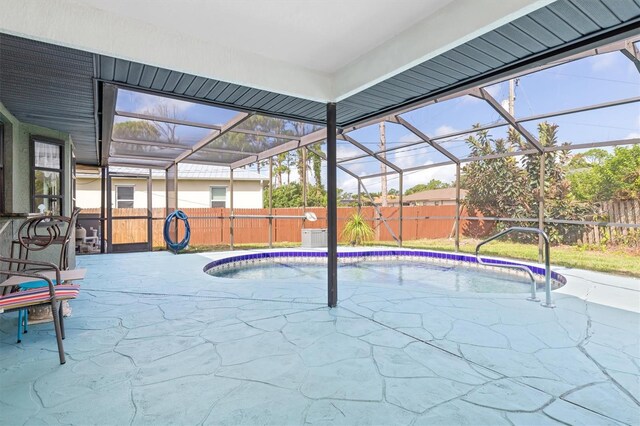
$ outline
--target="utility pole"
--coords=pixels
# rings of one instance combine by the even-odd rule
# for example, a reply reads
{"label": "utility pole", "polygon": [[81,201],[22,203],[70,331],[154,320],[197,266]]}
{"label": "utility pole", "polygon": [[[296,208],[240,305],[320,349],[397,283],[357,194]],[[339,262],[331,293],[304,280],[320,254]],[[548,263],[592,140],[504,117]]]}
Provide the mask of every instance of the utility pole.
{"label": "utility pole", "polygon": [[[387,168],[385,164],[381,162],[381,199],[381,203],[382,207],[387,207],[387,175],[386,177]],[[385,122],[383,121],[379,123],[380,141],[380,151],[386,150],[386,143]],[[386,159],[386,153],[382,153],[381,157]]]}
{"label": "utility pole", "polygon": [[510,79],[509,82],[509,91],[508,106],[508,110],[509,114],[513,117],[515,113],[515,88],[518,84],[518,80],[516,79]]}
{"label": "utility pole", "polygon": [[[544,212],[545,208],[544,196],[545,168],[545,154],[543,151],[539,156],[539,166],[538,199],[538,229],[544,232],[545,216]],[[519,79],[509,79],[509,93],[508,104],[509,114],[513,117],[515,117],[515,89],[519,83]],[[541,264],[543,260],[543,254],[544,242],[542,236],[538,236],[538,260]],[[513,127],[510,127],[511,131],[514,131]]]}

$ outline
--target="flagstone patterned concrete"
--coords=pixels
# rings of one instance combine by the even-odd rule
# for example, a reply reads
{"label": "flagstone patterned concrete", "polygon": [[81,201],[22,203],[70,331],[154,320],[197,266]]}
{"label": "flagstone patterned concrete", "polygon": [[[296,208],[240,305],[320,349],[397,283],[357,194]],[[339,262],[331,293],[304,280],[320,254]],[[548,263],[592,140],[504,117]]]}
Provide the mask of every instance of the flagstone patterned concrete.
{"label": "flagstone patterned concrete", "polygon": [[421,286],[397,286],[384,283],[340,284],[339,308],[327,309],[324,284],[253,282],[214,278],[201,272],[204,265],[221,254],[175,256],[165,253],[80,257],[80,266],[90,269],[79,299],[72,302],[73,315],[65,320],[67,365],[59,366],[51,324],[33,326],[20,344],[15,344],[16,314],[0,314],[0,424],[357,424],[490,424],[640,424],[640,281],[581,271],[563,270],[570,283],[553,294],[558,308],[548,309],[524,300],[524,296],[457,293]]}

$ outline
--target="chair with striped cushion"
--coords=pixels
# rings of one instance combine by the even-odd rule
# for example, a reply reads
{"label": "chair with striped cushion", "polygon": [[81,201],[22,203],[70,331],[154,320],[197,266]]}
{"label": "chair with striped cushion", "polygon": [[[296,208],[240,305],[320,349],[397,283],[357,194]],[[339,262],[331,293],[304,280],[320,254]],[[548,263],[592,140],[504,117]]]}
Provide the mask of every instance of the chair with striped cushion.
{"label": "chair with striped cushion", "polygon": [[[0,257],[0,265],[4,263],[11,265],[16,263],[27,268],[19,271],[5,269],[0,266],[0,274],[10,277],[0,284],[0,288],[14,288],[19,290],[0,296],[0,312],[19,311],[29,307],[41,305],[51,305],[53,319],[60,361],[61,365],[66,363],[62,341],[65,337],[61,301],[75,298],[79,293],[79,286],[75,284],[65,284],[65,278],[58,267],[52,263],[46,262]],[[35,281],[44,282],[46,286],[31,288],[19,289],[19,284]],[[66,275],[73,276],[75,271],[63,271]],[[37,271],[28,270],[36,267]]]}

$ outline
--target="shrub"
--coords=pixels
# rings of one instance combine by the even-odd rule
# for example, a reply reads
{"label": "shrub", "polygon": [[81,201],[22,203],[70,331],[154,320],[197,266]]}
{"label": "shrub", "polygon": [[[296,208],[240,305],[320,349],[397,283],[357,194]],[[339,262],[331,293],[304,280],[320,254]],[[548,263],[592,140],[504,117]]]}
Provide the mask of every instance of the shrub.
{"label": "shrub", "polygon": [[374,236],[374,232],[372,228],[359,213],[354,213],[348,220],[342,233],[342,238],[354,245],[359,245],[366,241],[372,240]]}

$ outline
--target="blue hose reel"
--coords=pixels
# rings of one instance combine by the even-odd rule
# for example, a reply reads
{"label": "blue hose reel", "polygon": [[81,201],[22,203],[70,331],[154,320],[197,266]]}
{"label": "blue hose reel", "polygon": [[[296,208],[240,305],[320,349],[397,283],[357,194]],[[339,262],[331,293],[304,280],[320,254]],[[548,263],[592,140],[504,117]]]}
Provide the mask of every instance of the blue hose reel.
{"label": "blue hose reel", "polygon": [[[176,210],[168,215],[165,221],[164,230],[163,235],[168,247],[175,253],[186,248],[188,245],[190,238],[190,227],[187,215],[181,210]],[[183,221],[185,228],[185,235],[183,239],[179,242],[175,242],[171,240],[170,233],[171,224],[174,219]],[[177,227],[177,221],[176,224]]]}

